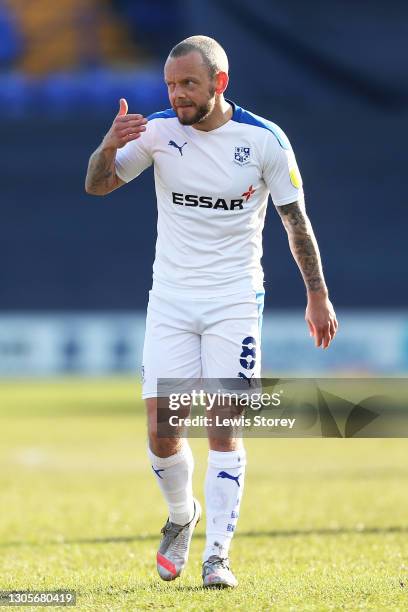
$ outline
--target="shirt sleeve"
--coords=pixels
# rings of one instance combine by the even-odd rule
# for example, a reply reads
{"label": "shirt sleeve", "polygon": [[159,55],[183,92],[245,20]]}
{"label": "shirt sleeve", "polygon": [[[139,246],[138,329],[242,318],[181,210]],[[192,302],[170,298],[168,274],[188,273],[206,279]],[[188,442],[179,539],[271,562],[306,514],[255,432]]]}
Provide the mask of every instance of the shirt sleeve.
{"label": "shirt sleeve", "polygon": [[144,170],[152,164],[153,160],[151,146],[151,138],[152,126],[148,122],[146,130],[138,139],[129,142],[117,151],[115,162],[115,170],[118,177],[123,181],[128,182],[140,175]]}
{"label": "shirt sleeve", "polygon": [[281,131],[279,141],[273,133],[269,133],[266,142],[264,156],[263,178],[270,192],[274,205],[278,206],[288,204],[297,201],[304,204],[303,183],[292,148],[287,138]]}

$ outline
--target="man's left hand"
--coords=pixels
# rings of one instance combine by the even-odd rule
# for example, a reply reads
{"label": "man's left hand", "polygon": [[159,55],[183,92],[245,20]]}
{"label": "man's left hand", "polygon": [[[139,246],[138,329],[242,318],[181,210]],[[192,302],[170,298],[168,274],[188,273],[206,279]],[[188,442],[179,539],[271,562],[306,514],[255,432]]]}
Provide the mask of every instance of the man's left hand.
{"label": "man's left hand", "polygon": [[308,325],[311,336],[315,338],[315,345],[324,349],[328,348],[336,333],[338,328],[338,323],[334,309],[332,304],[326,295],[319,292],[314,293],[309,293],[308,298],[308,302],[305,315],[305,319]]}

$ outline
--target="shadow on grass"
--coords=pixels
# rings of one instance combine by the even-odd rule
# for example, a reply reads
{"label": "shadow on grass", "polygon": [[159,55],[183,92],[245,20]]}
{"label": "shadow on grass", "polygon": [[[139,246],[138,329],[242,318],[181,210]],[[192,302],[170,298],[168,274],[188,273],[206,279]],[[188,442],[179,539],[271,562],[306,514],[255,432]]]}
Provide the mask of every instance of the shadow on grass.
{"label": "shadow on grass", "polygon": [[[311,536],[336,536],[345,534],[354,535],[388,534],[395,533],[408,533],[408,526],[370,527],[357,527],[321,528],[286,530],[256,531],[237,532],[238,538],[259,538],[263,537],[278,538],[285,538]],[[37,541],[12,541],[0,542],[0,548],[19,546],[44,546],[90,544],[117,544],[139,542],[158,541],[160,534],[143,534],[130,536],[126,536],[93,538],[84,538],[49,540]],[[205,533],[198,533],[193,536],[195,540],[205,538]]]}

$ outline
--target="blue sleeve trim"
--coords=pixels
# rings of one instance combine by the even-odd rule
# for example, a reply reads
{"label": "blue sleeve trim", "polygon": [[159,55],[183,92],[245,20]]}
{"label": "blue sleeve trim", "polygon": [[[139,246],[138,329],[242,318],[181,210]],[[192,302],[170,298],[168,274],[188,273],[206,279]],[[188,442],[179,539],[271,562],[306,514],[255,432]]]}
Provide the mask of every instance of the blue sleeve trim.
{"label": "blue sleeve trim", "polygon": [[273,133],[282,148],[286,150],[290,150],[290,144],[286,136],[279,126],[274,123],[252,113],[238,106],[230,100],[228,100],[233,106],[234,111],[233,112],[232,120],[237,122],[255,126],[265,129]]}
{"label": "blue sleeve trim", "polygon": [[176,117],[176,112],[172,109],[165,109],[167,110],[160,111],[152,114],[147,117],[149,121],[154,119],[163,118],[165,119],[172,118]]}

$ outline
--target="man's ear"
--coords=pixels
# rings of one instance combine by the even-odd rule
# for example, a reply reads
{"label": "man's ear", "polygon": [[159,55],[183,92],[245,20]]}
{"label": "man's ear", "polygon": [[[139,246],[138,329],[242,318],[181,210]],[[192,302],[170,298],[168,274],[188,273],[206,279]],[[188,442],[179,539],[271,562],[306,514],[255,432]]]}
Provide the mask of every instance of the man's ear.
{"label": "man's ear", "polygon": [[228,74],[222,71],[216,74],[216,83],[215,92],[220,95],[224,93],[224,92],[227,88],[229,80]]}

